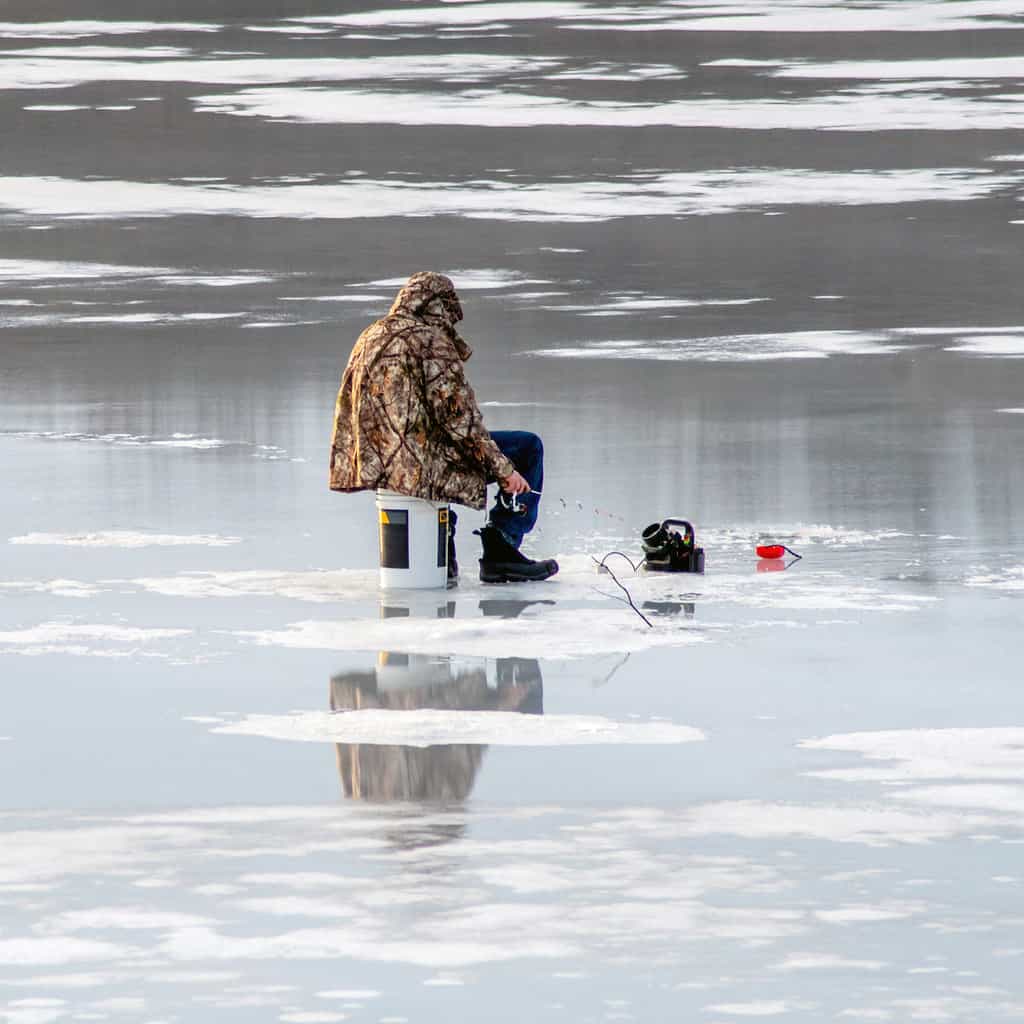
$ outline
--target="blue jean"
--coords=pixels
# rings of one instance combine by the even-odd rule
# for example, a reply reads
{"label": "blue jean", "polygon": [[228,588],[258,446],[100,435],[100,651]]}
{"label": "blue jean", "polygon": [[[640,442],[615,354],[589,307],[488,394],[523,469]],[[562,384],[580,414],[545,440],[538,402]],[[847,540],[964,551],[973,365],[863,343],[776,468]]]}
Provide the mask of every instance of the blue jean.
{"label": "blue jean", "polygon": [[497,499],[490,513],[490,523],[497,528],[517,550],[520,546],[524,537],[536,524],[543,483],[543,443],[538,435],[526,431],[493,431],[491,436],[499,448],[511,461],[530,486],[531,492],[517,496],[517,503],[526,511],[515,513],[503,506],[502,499],[509,500],[509,496],[499,490]]}
{"label": "blue jean", "polygon": [[[517,497],[517,502],[526,512],[514,513],[502,505],[502,498],[509,501],[509,496],[500,491],[489,516],[489,522],[496,527],[515,548],[519,548],[525,535],[531,531],[536,524],[540,499],[543,488],[543,445],[539,436],[527,431],[492,431],[491,436],[499,448],[513,463],[516,469],[526,480],[531,488],[531,492]],[[449,524],[449,535],[454,542],[455,530],[458,519],[454,509],[450,509]]]}

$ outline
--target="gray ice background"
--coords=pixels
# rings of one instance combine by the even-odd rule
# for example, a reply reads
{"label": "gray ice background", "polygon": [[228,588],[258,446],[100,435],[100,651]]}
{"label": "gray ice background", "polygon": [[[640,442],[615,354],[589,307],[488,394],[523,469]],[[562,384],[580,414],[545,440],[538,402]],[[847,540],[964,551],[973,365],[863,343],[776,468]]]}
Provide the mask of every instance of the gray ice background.
{"label": "gray ice background", "polygon": [[[1024,723],[1019,700],[1024,320],[1021,304],[1024,148],[1024,4],[1008,0],[416,3],[140,3],[8,2],[0,15],[0,616],[0,1022],[63,1021],[732,1021],[1013,1021],[1022,1018]],[[354,338],[415,269],[448,271],[462,291],[472,379],[491,427],[536,429],[547,443],[545,506],[531,548],[564,564],[549,584],[496,590],[473,581],[475,512],[461,518],[459,590],[404,598],[377,591],[373,500],[326,491],[326,451],[337,381]],[[589,559],[617,547],[635,554],[641,527],[670,513],[692,518],[708,556],[704,578],[622,578],[655,625],[643,626]],[[783,540],[805,556],[785,572],[758,572],[755,543]],[[374,694],[377,710],[330,714],[341,692]]]}

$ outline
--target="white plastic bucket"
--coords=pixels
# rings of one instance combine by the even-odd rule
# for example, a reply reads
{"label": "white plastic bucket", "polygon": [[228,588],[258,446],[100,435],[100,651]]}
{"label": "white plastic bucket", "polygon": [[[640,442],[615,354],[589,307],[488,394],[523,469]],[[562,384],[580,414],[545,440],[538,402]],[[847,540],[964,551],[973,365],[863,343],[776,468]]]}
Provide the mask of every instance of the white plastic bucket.
{"label": "white plastic bucket", "polygon": [[376,493],[380,560],[380,584],[383,589],[415,589],[446,588],[449,515],[447,503],[411,497],[379,489]]}

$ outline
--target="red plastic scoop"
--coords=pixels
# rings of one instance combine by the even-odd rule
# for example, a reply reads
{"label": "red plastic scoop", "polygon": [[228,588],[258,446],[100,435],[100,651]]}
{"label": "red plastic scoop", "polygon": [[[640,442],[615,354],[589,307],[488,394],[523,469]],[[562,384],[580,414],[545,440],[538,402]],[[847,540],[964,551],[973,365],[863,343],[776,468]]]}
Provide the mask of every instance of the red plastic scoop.
{"label": "red plastic scoop", "polygon": [[759,558],[766,559],[782,559],[786,552],[785,546],[776,544],[770,545],[760,545],[756,547],[756,553]]}

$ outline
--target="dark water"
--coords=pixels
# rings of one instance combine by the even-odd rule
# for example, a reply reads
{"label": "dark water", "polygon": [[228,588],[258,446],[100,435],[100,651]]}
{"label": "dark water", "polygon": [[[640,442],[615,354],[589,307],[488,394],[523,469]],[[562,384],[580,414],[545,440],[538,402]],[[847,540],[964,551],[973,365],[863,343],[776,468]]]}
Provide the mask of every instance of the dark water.
{"label": "dark water", "polygon": [[[0,650],[6,702],[0,722],[0,1018],[19,1024],[78,1019],[339,1021],[514,1020],[1015,1020],[1021,1016],[1018,849],[1024,796],[1016,648],[1020,627],[1024,313],[1020,308],[1024,10],[1011,2],[737,3],[177,5],[6,5],[0,19],[0,468]],[[450,272],[464,297],[471,377],[491,427],[536,429],[547,445],[545,504],[533,551],[558,555],[564,571],[546,586],[491,589],[474,581],[473,512],[461,519],[462,586],[446,595],[384,595],[377,589],[373,502],[326,491],[326,451],[336,384],[353,340],[413,270]],[[692,518],[708,556],[704,578],[623,579],[655,625],[647,629],[589,558],[617,547],[636,553],[640,528],[670,513]],[[758,572],[754,544],[779,539],[805,555],[786,572]]]}

